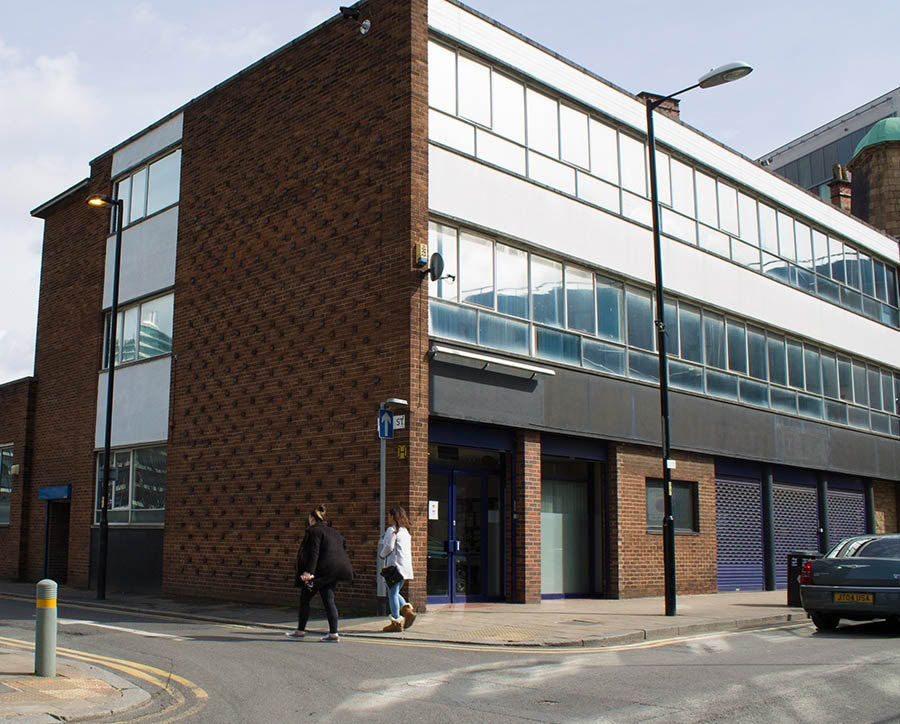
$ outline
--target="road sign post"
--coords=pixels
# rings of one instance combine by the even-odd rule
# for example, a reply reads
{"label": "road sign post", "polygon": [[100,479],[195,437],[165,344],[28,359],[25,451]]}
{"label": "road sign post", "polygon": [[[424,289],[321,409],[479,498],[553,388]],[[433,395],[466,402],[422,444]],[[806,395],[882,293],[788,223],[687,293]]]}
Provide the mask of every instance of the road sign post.
{"label": "road sign post", "polygon": [[[380,494],[378,538],[379,542],[385,528],[386,465],[386,439],[392,439],[394,427],[394,412],[385,408],[389,405],[405,407],[408,405],[407,401],[397,398],[390,398],[380,403],[376,422],[380,445]],[[386,605],[386,587],[384,579],[380,574],[381,566],[381,560],[376,549],[376,593],[378,600],[379,615],[385,612],[380,609]]]}

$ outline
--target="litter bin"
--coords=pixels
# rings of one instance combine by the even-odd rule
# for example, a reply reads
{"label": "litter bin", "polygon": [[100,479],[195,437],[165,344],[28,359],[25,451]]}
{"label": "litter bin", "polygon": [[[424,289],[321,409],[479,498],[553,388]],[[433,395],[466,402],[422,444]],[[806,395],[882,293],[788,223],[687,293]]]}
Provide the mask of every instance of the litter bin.
{"label": "litter bin", "polygon": [[793,607],[801,607],[802,605],[798,578],[805,562],[822,557],[819,551],[795,551],[788,553],[787,560],[787,605]]}

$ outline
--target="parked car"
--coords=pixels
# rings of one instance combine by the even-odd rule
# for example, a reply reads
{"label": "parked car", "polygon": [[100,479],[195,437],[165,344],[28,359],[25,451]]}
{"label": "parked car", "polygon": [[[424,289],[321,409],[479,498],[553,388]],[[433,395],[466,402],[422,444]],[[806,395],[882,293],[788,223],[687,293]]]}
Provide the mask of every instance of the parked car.
{"label": "parked car", "polygon": [[837,627],[841,618],[852,620],[886,619],[896,626],[900,625],[900,534],[858,536],[846,539],[834,546],[824,557],[804,562],[799,579],[802,604],[818,630],[831,631]]}

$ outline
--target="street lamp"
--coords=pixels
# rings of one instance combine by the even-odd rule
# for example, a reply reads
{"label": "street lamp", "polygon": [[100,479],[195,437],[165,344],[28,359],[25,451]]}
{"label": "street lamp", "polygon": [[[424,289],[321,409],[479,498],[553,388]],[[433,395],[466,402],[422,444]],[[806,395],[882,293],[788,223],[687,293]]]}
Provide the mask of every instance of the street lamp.
{"label": "street lamp", "polygon": [[123,222],[123,200],[97,195],[88,198],[88,204],[95,207],[113,207],[116,232],[110,325],[107,340],[107,349],[108,377],[106,407],[103,476],[103,485],[101,499],[101,515],[99,533],[99,545],[97,575],[97,599],[106,600],[106,581],[108,550],[108,512],[110,493],[110,452],[115,365],[116,359],[116,337],[118,302],[122,230]]}
{"label": "street lamp", "polygon": [[713,69],[699,78],[697,83],[667,96],[660,98],[645,94],[649,159],[655,275],[656,313],[655,325],[657,329],[660,388],[660,406],[662,422],[663,495],[664,499],[663,540],[665,587],[665,614],[673,617],[676,613],[676,566],[671,471],[674,465],[671,455],[669,427],[668,376],[661,247],[653,111],[666,101],[695,88],[709,88],[742,78],[752,71],[752,66],[742,62],[734,62]]}

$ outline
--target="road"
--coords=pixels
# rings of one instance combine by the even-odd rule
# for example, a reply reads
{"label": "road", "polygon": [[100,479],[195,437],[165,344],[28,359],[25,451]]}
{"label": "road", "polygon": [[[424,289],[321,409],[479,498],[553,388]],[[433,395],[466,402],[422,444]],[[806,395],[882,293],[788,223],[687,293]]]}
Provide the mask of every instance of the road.
{"label": "road", "polygon": [[[59,647],[93,655],[153,694],[152,704],[115,719],[150,724],[173,721],[198,722],[390,721],[395,722],[719,722],[900,722],[900,649],[896,632],[877,622],[845,626],[832,634],[817,634],[810,624],[794,624],[748,632],[712,635],[606,649],[527,650],[396,642],[346,637],[339,643],[286,639],[281,631],[94,610],[64,605],[60,607]],[[33,641],[33,603],[0,598],[0,637]]]}

